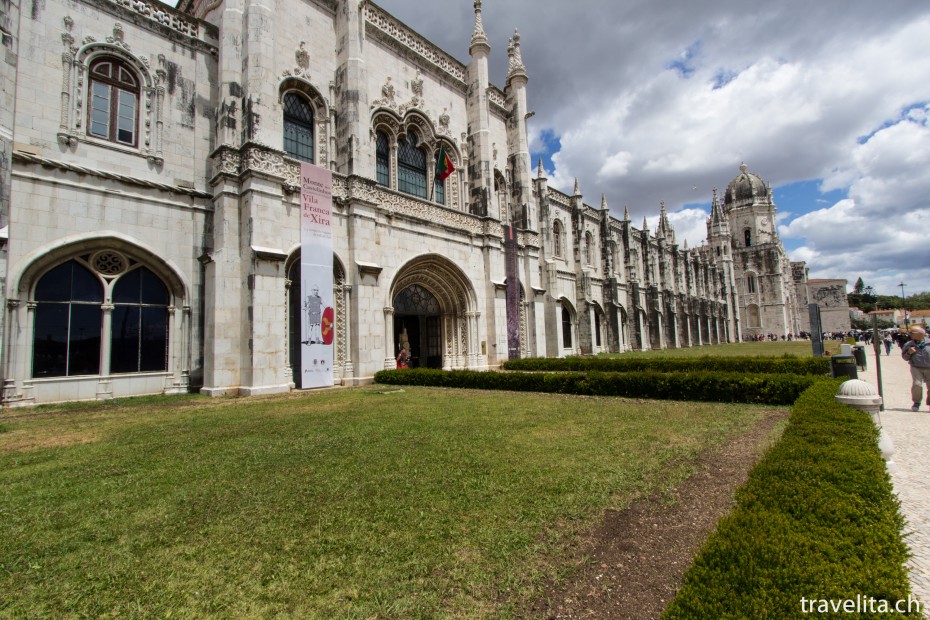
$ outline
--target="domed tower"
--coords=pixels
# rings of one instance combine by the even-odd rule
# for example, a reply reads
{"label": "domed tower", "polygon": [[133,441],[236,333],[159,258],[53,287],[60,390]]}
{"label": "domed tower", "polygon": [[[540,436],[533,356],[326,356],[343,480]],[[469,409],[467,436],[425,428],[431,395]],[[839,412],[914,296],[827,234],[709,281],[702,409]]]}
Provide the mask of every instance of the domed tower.
{"label": "domed tower", "polygon": [[765,183],[759,175],[749,172],[745,163],[740,165],[740,174],[731,181],[726,190],[724,197],[724,211],[728,218],[735,245],[739,247],[747,247],[775,242],[777,238],[775,227],[775,205],[773,201],[771,187]]}
{"label": "domed tower", "polygon": [[[735,284],[738,300],[740,332],[744,337],[773,337],[781,339],[799,331],[799,313],[789,259],[776,231],[775,220],[776,207],[773,200],[771,187],[758,175],[748,171],[745,163],[740,166],[740,174],[730,182],[724,194],[723,211],[729,226]],[[709,227],[708,234],[722,232],[721,226]]]}

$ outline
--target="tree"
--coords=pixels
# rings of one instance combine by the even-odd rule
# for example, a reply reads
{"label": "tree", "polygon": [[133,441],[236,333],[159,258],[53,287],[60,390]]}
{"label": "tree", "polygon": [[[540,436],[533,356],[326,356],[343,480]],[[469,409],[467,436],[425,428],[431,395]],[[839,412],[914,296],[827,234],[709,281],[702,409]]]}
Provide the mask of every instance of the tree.
{"label": "tree", "polygon": [[853,292],[858,295],[862,294],[865,287],[863,280],[860,276],[855,282]]}

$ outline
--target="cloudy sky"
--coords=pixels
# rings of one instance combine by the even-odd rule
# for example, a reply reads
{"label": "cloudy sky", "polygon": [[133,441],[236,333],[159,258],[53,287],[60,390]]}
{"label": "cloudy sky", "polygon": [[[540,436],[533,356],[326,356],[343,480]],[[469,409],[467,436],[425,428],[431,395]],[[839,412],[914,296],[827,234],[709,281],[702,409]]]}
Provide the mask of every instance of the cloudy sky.
{"label": "cloudy sky", "polygon": [[[599,206],[601,192],[617,217],[626,204],[638,226],[645,215],[652,228],[657,220],[659,204],[664,199],[678,238],[694,246],[704,238],[712,188],[725,189],[742,162],[773,186],[782,239],[793,260],[807,260],[812,277],[862,278],[880,294],[900,295],[902,281],[907,295],[930,290],[930,2],[920,0],[781,0],[777,2],[717,0],[673,2],[666,0],[484,0],[483,21],[491,43],[492,83],[504,87],[507,40],[519,28],[524,62],[528,70],[533,161],[542,156],[550,184],[569,193],[577,176],[587,203]],[[464,63],[475,17],[472,0],[379,0],[378,4]]]}

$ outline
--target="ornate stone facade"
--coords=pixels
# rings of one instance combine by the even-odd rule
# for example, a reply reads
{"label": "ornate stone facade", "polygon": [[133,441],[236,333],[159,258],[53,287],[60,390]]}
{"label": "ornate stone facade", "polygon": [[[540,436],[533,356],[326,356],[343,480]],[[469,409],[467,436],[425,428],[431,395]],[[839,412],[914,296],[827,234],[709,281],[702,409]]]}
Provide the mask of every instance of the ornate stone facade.
{"label": "ornate stone facade", "polygon": [[[729,232],[708,228],[715,245],[692,249],[679,246],[663,207],[656,231],[611,216],[604,196],[596,208],[584,203],[578,182],[571,196],[552,189],[529,161],[526,87],[533,65],[521,52],[519,33],[509,41],[507,82],[502,89],[488,82],[488,40],[477,1],[468,64],[460,62],[367,0],[315,0],[278,4],[274,13],[258,2],[227,11],[222,0],[185,0],[177,10],[139,0],[45,0],[27,14],[8,16],[24,41],[45,42],[14,51],[16,65],[4,64],[4,103],[17,104],[0,106],[0,236],[6,297],[2,351],[3,399],[6,406],[195,389],[214,395],[281,392],[295,388],[297,304],[294,282],[299,282],[299,160],[332,170],[334,199],[335,381],[348,385],[369,381],[377,370],[393,367],[401,334],[414,350],[414,366],[485,369],[497,367],[508,355],[545,356],[692,346],[739,338],[738,271],[732,251],[714,252],[730,242]],[[505,229],[514,233],[516,288],[505,269]],[[455,167],[453,174],[437,182],[432,164],[441,148]],[[54,292],[61,278],[71,278],[72,298]]]}

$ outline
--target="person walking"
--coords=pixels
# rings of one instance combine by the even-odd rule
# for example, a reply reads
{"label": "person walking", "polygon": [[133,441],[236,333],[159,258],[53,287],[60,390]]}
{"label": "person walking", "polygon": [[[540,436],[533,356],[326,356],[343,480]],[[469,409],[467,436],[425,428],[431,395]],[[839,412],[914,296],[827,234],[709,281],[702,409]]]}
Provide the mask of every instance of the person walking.
{"label": "person walking", "polygon": [[926,332],[921,326],[911,326],[910,331],[910,339],[902,346],[902,358],[909,362],[912,379],[911,394],[913,404],[912,411],[919,411],[923,394],[923,384],[927,383],[928,387],[927,396],[927,403],[930,407],[930,348],[927,347]]}
{"label": "person walking", "polygon": [[894,343],[890,332],[886,332],[883,340],[886,352],[886,356],[890,356],[890,352]]}

